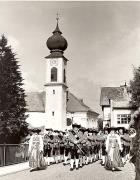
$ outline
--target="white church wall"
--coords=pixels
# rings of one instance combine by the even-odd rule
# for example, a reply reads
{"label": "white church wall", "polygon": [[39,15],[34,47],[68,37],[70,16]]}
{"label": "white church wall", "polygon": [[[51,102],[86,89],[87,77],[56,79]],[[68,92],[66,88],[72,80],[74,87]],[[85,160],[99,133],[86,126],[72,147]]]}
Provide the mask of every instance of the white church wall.
{"label": "white church wall", "polygon": [[27,124],[28,122],[30,126],[36,127],[45,126],[47,122],[46,114],[42,112],[28,112],[25,114],[29,115],[27,119],[26,120]]}
{"label": "white church wall", "polygon": [[[45,110],[47,117],[48,120],[47,125],[49,128],[58,129],[65,129],[66,125],[66,93],[61,85],[59,86],[47,86],[46,89],[46,99],[47,103],[46,104]],[[55,94],[53,94],[53,90],[55,90]],[[54,112],[54,116],[53,114]]]}
{"label": "white church wall", "polygon": [[86,127],[87,129],[88,126],[87,117],[87,113],[85,112],[75,112],[73,113],[67,113],[67,118],[69,118],[73,120],[73,124],[74,123],[80,124],[82,127]]}

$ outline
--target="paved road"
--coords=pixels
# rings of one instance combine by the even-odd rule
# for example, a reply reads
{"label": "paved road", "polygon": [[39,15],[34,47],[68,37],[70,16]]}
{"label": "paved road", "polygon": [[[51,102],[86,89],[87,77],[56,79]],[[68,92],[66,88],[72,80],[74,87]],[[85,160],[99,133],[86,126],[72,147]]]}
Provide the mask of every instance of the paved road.
{"label": "paved road", "polygon": [[100,162],[96,162],[96,163],[85,166],[81,169],[72,171],[69,171],[69,165],[65,166],[61,165],[63,164],[53,165],[50,166],[45,170],[30,172],[27,170],[13,174],[8,175],[1,177],[0,176],[0,180],[134,180],[135,173],[134,172],[134,167],[130,164],[128,163],[124,166],[126,167],[121,168],[121,171],[114,172],[105,170],[99,163]]}

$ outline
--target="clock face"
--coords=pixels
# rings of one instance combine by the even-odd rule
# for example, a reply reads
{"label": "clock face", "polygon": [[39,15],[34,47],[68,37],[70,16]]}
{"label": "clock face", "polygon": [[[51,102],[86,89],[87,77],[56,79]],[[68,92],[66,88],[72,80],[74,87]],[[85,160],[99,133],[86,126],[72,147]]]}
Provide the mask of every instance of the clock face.
{"label": "clock face", "polygon": [[58,61],[55,59],[51,59],[51,61],[50,62],[52,66],[57,66],[58,65]]}

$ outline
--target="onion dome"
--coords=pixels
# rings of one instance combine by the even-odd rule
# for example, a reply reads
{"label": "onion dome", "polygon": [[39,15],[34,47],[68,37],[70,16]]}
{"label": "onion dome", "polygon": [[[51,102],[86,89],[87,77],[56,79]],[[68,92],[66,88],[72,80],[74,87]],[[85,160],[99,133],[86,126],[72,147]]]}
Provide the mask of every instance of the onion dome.
{"label": "onion dome", "polygon": [[53,35],[50,37],[48,39],[46,43],[48,48],[51,52],[61,52],[65,51],[68,45],[67,40],[61,35],[62,33],[59,28],[58,24],[58,20],[57,22],[56,28],[53,32]]}

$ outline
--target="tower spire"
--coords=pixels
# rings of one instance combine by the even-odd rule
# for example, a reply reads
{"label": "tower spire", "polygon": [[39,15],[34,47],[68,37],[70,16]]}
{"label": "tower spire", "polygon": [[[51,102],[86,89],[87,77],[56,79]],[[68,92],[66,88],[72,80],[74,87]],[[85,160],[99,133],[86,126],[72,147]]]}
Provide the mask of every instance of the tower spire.
{"label": "tower spire", "polygon": [[62,34],[62,32],[60,30],[58,25],[59,21],[59,14],[57,12],[56,16],[57,24],[55,30],[54,29],[53,34],[57,33]]}

